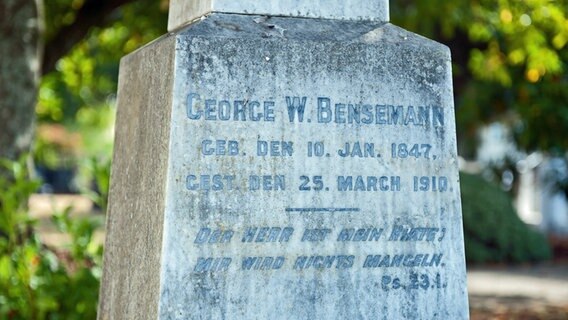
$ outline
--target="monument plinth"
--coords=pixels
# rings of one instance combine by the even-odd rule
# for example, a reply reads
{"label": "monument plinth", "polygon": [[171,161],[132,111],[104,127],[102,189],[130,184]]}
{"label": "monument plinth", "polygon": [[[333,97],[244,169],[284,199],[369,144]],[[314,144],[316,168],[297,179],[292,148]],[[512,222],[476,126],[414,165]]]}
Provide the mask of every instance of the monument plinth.
{"label": "monument plinth", "polygon": [[468,319],[468,312],[452,89],[450,52],[446,47],[389,24],[387,1],[351,1],[243,1],[237,9],[230,1],[171,1],[171,8],[199,8],[196,12],[181,12],[169,22],[172,29],[185,24],[179,17],[207,16],[122,59],[118,98],[117,133],[112,177],[105,260],[99,319]]}

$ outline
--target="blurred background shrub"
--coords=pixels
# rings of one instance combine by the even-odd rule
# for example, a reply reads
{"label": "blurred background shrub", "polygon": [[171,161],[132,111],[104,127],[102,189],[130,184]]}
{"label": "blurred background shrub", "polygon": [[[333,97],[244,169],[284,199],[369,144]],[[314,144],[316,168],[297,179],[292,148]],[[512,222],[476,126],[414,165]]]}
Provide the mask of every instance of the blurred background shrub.
{"label": "blurred background shrub", "polygon": [[512,204],[512,200],[509,194],[504,191],[499,186],[485,180],[480,176],[465,173],[461,173],[460,178],[466,257],[467,263],[478,263],[497,262],[508,263],[536,262],[550,259],[552,257],[550,248],[544,235],[522,222]]}
{"label": "blurred background shrub", "polygon": [[102,255],[102,246],[93,242],[93,234],[98,226],[95,220],[70,218],[70,208],[53,215],[53,221],[60,232],[68,234],[71,239],[70,246],[61,248],[51,248],[41,241],[36,231],[36,221],[30,218],[27,205],[30,196],[40,186],[39,182],[30,178],[29,170],[24,159],[17,162],[4,161],[2,165],[4,174],[0,176],[0,247],[0,319],[94,319],[96,315],[99,283],[101,275]]}

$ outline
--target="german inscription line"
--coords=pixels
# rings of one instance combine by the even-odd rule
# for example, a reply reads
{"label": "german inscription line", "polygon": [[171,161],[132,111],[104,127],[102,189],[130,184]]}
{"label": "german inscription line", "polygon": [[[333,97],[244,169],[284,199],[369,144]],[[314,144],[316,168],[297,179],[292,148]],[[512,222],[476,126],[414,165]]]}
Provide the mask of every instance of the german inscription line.
{"label": "german inscription line", "polygon": [[[233,266],[242,271],[275,271],[286,267],[298,270],[350,269],[359,267],[365,269],[386,269],[402,267],[414,267],[429,268],[444,267],[443,253],[386,254],[370,254],[362,258],[351,255],[336,254],[332,255],[300,255],[294,258],[289,264],[286,256],[245,256],[235,266],[233,257],[199,257],[193,269],[193,273],[220,272],[226,272]],[[427,227],[408,227],[400,225],[394,225],[390,231],[379,227],[351,228],[343,228],[335,231],[328,228],[307,228],[300,232],[299,240],[304,243],[314,243],[326,241],[368,243],[374,243],[382,241],[395,242],[440,242],[444,240],[447,228]],[[292,227],[248,227],[239,233],[229,229],[213,229],[203,226],[198,232],[194,240],[194,246],[207,246],[230,243],[236,241],[242,244],[265,244],[276,243],[285,244],[293,240],[296,230]],[[441,289],[447,285],[442,283],[440,273],[425,273],[410,272],[407,279],[403,276],[383,275],[381,279],[381,286],[384,290],[397,289]]]}
{"label": "german inscription line", "polygon": [[[236,241],[244,245],[249,244],[261,245],[266,244],[286,244],[293,240],[295,233],[299,235],[298,240],[303,243],[319,243],[327,241],[334,241],[338,243],[366,243],[370,244],[383,241],[388,242],[408,243],[425,242],[429,243],[442,242],[446,234],[446,228],[430,227],[409,227],[395,224],[389,231],[384,227],[344,228],[335,231],[329,228],[306,228],[298,233],[294,227],[248,227],[240,232],[229,229],[214,229],[207,227],[200,228],[193,242],[195,246],[207,246],[227,244]],[[411,254],[377,254],[367,255],[362,263],[362,268],[424,267],[444,267],[442,253],[415,253]],[[308,256],[302,255],[296,258],[292,268],[296,270],[307,269],[346,269],[354,267],[357,259],[354,255],[333,255],[329,256],[315,255]],[[284,265],[286,260],[285,256],[263,257],[243,257],[241,270],[280,270]],[[228,270],[233,261],[232,257],[199,257],[193,271],[197,273],[208,272],[220,272]]]}

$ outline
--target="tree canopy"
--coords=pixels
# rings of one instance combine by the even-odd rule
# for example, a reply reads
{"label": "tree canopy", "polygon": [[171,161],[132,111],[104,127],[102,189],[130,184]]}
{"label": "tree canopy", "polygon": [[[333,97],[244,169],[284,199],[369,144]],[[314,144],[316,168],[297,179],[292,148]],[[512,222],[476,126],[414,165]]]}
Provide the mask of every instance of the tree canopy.
{"label": "tree canopy", "polygon": [[[54,121],[71,120],[78,110],[84,107],[97,107],[106,102],[116,91],[119,58],[165,33],[167,20],[167,2],[151,0],[131,1],[88,1],[81,5],[85,1],[69,0],[55,0],[46,7],[46,52],[43,60],[44,74],[39,96],[38,113],[41,119]],[[97,3],[100,9],[93,14],[92,9]],[[74,40],[75,32],[83,35]],[[120,4],[130,3],[119,8]],[[81,32],[77,31],[69,32],[82,28]],[[98,20],[92,18],[99,15]],[[88,22],[82,21],[85,17]]]}
{"label": "tree canopy", "polygon": [[[112,144],[112,133],[106,129],[112,126],[114,99],[117,87],[118,67],[120,58],[152,40],[157,38],[166,32],[168,2],[164,1],[149,0],[131,1],[120,0],[106,1],[56,0],[46,5],[46,48],[43,63],[44,74],[40,85],[36,113],[40,124],[62,124],[68,131],[79,132],[82,155],[88,157],[103,154],[110,155]],[[70,153],[66,148],[70,144],[72,148],[76,148],[76,143],[53,146],[53,138],[45,139],[41,126],[34,150],[36,161],[53,167],[61,165],[61,158]]]}
{"label": "tree canopy", "polygon": [[568,60],[568,51],[566,47],[568,40],[568,1],[530,0],[525,1],[507,0],[446,1],[440,0],[403,0],[391,2],[393,22],[399,25],[448,45],[453,52],[458,128],[461,154],[473,157],[477,128],[482,124],[494,121],[502,121],[510,126],[519,147],[525,151],[540,150],[552,152],[565,152],[568,148],[568,136],[559,133],[568,129],[568,77],[566,71]]}

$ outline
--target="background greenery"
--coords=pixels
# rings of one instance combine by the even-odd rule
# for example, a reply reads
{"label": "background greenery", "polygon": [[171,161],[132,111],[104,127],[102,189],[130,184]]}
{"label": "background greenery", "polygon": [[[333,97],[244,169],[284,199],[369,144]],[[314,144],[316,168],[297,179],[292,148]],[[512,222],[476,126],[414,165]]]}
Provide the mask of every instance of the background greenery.
{"label": "background greenery", "polygon": [[533,262],[546,260],[552,257],[551,251],[544,235],[530,228],[520,220],[512,204],[511,197],[497,185],[488,182],[479,176],[463,173],[459,176],[461,181],[462,204],[466,257],[467,263],[508,262],[520,263],[525,262]]}
{"label": "background greenery", "polygon": [[394,23],[448,45],[452,51],[454,63],[454,74],[460,154],[470,158],[475,157],[477,130],[479,126],[492,121],[501,121],[513,128],[514,138],[520,149],[526,151],[541,150],[563,155],[568,146],[568,136],[560,133],[568,129],[568,76],[566,72],[568,53],[566,47],[568,40],[567,1],[531,0],[522,1],[512,0],[458,0],[454,1],[434,0],[426,1],[398,0],[391,2],[392,19]]}
{"label": "background greenery", "polygon": [[[43,76],[41,80],[36,111],[39,127],[33,155],[37,163],[52,168],[71,166],[83,168],[95,159],[108,163],[112,151],[115,97],[117,87],[118,67],[120,58],[166,32],[167,16],[167,2],[154,0],[134,1],[113,11],[108,23],[103,27],[92,27],[84,38],[67,54],[57,62],[53,71]],[[84,1],[70,0],[56,0],[46,3],[46,42],[61,29],[75,21],[75,16]]]}
{"label": "background greenery", "polygon": [[60,232],[70,235],[72,243],[66,248],[52,248],[42,243],[35,231],[36,222],[29,217],[27,205],[29,197],[39,186],[39,182],[29,178],[29,172],[24,158],[17,162],[3,161],[2,165],[8,174],[0,176],[0,251],[0,319],[95,319],[102,262],[102,246],[93,241],[93,234],[98,225],[96,219],[70,219],[70,208],[53,215],[53,221]]}
{"label": "background greenery", "polygon": [[[398,0],[391,2],[391,15],[393,23],[448,45],[452,49],[460,155],[470,159],[476,157],[478,129],[485,124],[498,121],[509,127],[517,147],[524,152],[539,150],[545,154],[565,156],[568,145],[568,103],[567,48],[568,38],[567,1],[529,0]],[[32,155],[37,166],[49,168],[72,168],[79,173],[78,188],[94,199],[101,209],[105,211],[112,147],[115,97],[119,58],[166,32],[167,0],[141,0],[136,1],[108,1],[123,3],[87,28],[80,41],[53,63],[44,62],[36,110],[38,128]],[[80,220],[69,219],[69,211],[54,214],[54,222],[61,232],[69,234],[73,240],[71,246],[63,249],[51,248],[40,241],[35,232],[35,223],[27,215],[27,202],[30,194],[38,188],[39,183],[29,177],[24,160],[4,163],[6,175],[0,175],[0,319],[94,319],[96,310],[102,248],[91,240],[98,223],[94,219]],[[544,260],[550,257],[550,251],[543,236],[531,230],[519,220],[511,205],[511,196],[478,177],[462,175],[464,227],[468,262],[516,262]],[[45,2],[45,43],[52,43],[76,24],[79,17],[88,21],[86,6],[103,2],[95,0],[51,0]]]}

